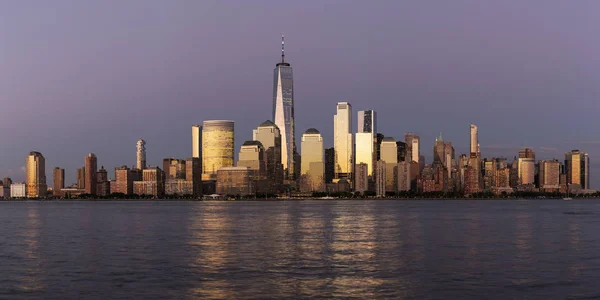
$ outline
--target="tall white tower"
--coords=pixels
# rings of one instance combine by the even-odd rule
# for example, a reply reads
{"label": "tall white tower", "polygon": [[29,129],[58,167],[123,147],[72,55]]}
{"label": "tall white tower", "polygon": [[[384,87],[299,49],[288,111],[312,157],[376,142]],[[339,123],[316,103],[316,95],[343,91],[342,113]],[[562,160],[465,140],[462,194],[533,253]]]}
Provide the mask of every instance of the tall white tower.
{"label": "tall white tower", "polygon": [[479,155],[480,153],[478,138],[478,128],[475,124],[470,124],[470,153]]}
{"label": "tall white tower", "polygon": [[335,153],[334,174],[335,172],[334,179],[339,181],[339,179],[346,179],[350,182],[353,182],[354,162],[353,153],[354,155],[354,138],[351,130],[352,120],[351,113],[352,115],[352,108],[349,102],[339,102],[337,105],[337,113],[334,117],[334,149]]}
{"label": "tall white tower", "polygon": [[146,147],[145,149],[146,142],[142,139],[140,139],[137,143],[137,161],[136,165],[137,169],[138,169],[142,170],[146,168]]}

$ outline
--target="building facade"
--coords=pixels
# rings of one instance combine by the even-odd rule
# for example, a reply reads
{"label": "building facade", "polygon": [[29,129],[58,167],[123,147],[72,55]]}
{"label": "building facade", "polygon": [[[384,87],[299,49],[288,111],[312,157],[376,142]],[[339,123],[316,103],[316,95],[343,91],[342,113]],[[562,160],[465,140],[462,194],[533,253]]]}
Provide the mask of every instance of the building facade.
{"label": "building facade", "polygon": [[146,143],[143,139],[139,139],[136,145],[137,152],[136,155],[136,168],[140,170],[142,170],[146,168]]}
{"label": "building facade", "polygon": [[200,125],[193,125],[192,128],[192,157],[195,158],[202,158],[202,126]]}
{"label": "building facade", "polygon": [[251,176],[251,172],[249,168],[245,167],[226,167],[224,168],[220,168],[217,173],[216,190],[216,194],[227,195],[242,195],[240,196],[249,195],[255,193],[252,185]]}
{"label": "building facade", "polygon": [[367,164],[368,168],[368,176],[372,178],[375,163],[377,160],[377,154],[376,150],[377,144],[377,129],[376,112],[372,110],[358,111],[357,132],[355,138],[355,151],[356,155],[355,162],[356,164],[363,163]]}
{"label": "building facade", "polygon": [[296,173],[296,159],[297,153],[295,141],[294,97],[293,73],[291,65],[285,61],[284,50],[284,40],[282,35],[282,51],[281,62],[277,63],[274,72],[273,95],[273,119],[280,131],[281,137],[281,157],[285,179],[294,181]]}
{"label": "building facade", "polygon": [[253,130],[253,140],[261,143],[264,149],[267,171],[267,192],[277,192],[283,183],[284,173],[283,175],[282,152],[282,141],[280,131],[277,125],[268,120],[259,125],[256,129]]}
{"label": "building facade", "polygon": [[97,181],[97,158],[95,154],[91,153],[86,156],[84,161],[85,167],[85,194],[96,195]]}
{"label": "building facade", "polygon": [[420,159],[420,137],[417,135],[413,133],[406,133],[405,135],[406,153],[406,159],[409,163],[413,161],[419,163]]}
{"label": "building facade", "polygon": [[354,141],[351,129],[352,123],[352,108],[349,102],[339,102],[337,105],[337,112],[334,118],[334,146],[335,156],[334,173],[335,171],[334,181],[338,181],[341,179],[346,179],[349,183],[353,183],[353,177],[354,165],[353,167],[354,160],[353,156],[354,152]]}
{"label": "building facade", "polygon": [[364,193],[369,190],[369,184],[368,165],[365,163],[360,162],[362,163],[359,163],[355,164],[355,183],[354,187],[356,192]]}
{"label": "building facade", "polygon": [[53,188],[54,196],[59,197],[61,197],[61,190],[64,189],[65,171],[64,169],[57,167],[55,167],[53,173]]}
{"label": "building facade", "polygon": [[228,167],[232,167],[234,164],[234,122],[225,120],[210,120],[203,123],[202,145],[202,165],[203,171],[202,180],[216,180],[217,171],[221,168]]}
{"label": "building facade", "polygon": [[572,150],[572,151],[565,153],[565,163],[566,183],[569,188],[573,188],[590,189],[589,182],[589,157],[587,153],[577,150]]}
{"label": "building facade", "polygon": [[324,152],[323,139],[320,133],[317,129],[311,128],[306,130],[302,137],[302,145],[301,149],[302,153],[300,190],[303,192],[321,192],[325,191],[325,171]]}
{"label": "building facade", "polygon": [[28,198],[41,198],[46,196],[47,190],[45,167],[45,159],[43,155],[38,152],[32,151],[29,155],[26,160],[26,190]]}

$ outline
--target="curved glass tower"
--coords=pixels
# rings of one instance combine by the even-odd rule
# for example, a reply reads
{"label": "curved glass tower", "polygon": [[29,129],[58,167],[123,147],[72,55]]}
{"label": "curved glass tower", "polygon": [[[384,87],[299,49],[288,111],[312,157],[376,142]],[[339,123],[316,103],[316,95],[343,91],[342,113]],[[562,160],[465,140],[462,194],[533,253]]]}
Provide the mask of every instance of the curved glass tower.
{"label": "curved glass tower", "polygon": [[281,137],[281,158],[283,166],[285,179],[295,180],[296,167],[295,162],[296,153],[295,134],[294,109],[293,82],[292,66],[284,60],[284,39],[282,35],[282,53],[281,62],[277,64],[274,70],[273,103],[273,119],[280,131]]}

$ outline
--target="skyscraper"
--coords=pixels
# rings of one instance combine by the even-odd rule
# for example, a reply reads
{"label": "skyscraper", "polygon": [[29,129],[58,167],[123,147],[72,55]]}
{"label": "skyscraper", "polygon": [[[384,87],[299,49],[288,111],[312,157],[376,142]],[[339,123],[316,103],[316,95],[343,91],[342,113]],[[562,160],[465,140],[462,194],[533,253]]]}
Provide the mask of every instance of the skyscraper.
{"label": "skyscraper", "polygon": [[293,77],[291,64],[285,62],[284,49],[284,38],[282,34],[282,45],[281,62],[277,63],[274,72],[273,99],[273,120],[279,129],[281,136],[281,158],[286,179],[293,180],[296,172],[295,159],[297,155],[295,140],[294,98],[293,87]]}
{"label": "skyscraper", "polygon": [[333,180],[335,175],[335,149],[332,147],[325,149],[325,182],[328,183],[332,183]]}
{"label": "skyscraper", "polygon": [[217,172],[220,168],[227,167],[233,167],[234,163],[234,122],[225,120],[211,120],[203,122],[202,143],[202,165],[203,171],[202,176],[202,180],[216,180]]}
{"label": "skyscraper", "polygon": [[137,151],[136,168],[142,170],[146,168],[146,149],[145,147],[146,143],[143,139],[139,139],[137,143]]}
{"label": "skyscraper", "polygon": [[64,188],[64,184],[65,170],[61,168],[57,167],[56,167],[53,172],[53,183],[54,181],[53,187],[54,195],[56,196],[60,196],[60,191]]}
{"label": "skyscraper", "polygon": [[265,152],[262,143],[258,141],[253,140],[251,141],[247,141],[241,146],[236,167],[248,167],[251,173],[251,179],[255,181],[261,180],[265,179],[266,175],[267,162],[265,158]]}
{"label": "skyscraper", "polygon": [[413,133],[406,133],[405,135],[406,151],[406,161],[411,162],[413,161],[419,163],[420,159],[420,137]]}
{"label": "skyscraper", "polygon": [[367,164],[368,168],[368,177],[373,176],[373,167],[377,159],[376,146],[377,148],[376,125],[376,112],[372,110],[358,111],[358,126],[356,136],[356,164],[363,163]]}
{"label": "skyscraper", "polygon": [[355,191],[357,192],[364,193],[364,192],[369,190],[368,169],[368,165],[364,163],[356,163],[355,166]]}
{"label": "skyscraper", "polygon": [[470,124],[470,153],[480,155],[480,152],[478,138],[478,128],[475,124]]}
{"label": "skyscraper", "polygon": [[577,185],[582,189],[589,189],[589,157],[587,153],[577,150],[573,150],[564,154],[565,156],[566,182],[569,186],[573,186],[577,187]]}
{"label": "skyscraper", "polygon": [[283,182],[283,169],[281,152],[282,150],[282,141],[280,131],[277,125],[275,125],[272,121],[268,120],[259,125],[256,129],[253,130],[253,140],[260,142],[264,148],[265,152],[265,159],[267,163],[267,181],[270,186],[269,189],[271,192],[275,192]]}
{"label": "skyscraper", "polygon": [[560,172],[561,166],[559,160],[553,159],[555,160],[539,160],[539,185],[540,191],[548,192],[552,192],[559,191],[560,185]]}
{"label": "skyscraper", "polygon": [[94,153],[89,153],[85,158],[85,194],[96,195],[97,181],[97,159]]}
{"label": "skyscraper", "polygon": [[321,192],[325,190],[325,171],[324,154],[323,139],[318,129],[310,128],[302,135],[302,145],[301,149],[302,153],[301,170],[301,190],[305,192],[312,192],[316,191]]}
{"label": "skyscraper", "polygon": [[193,127],[192,125],[192,158],[201,158],[202,154],[202,126],[198,125],[194,125]]}
{"label": "skyscraper", "polygon": [[396,185],[397,181],[396,177],[397,165],[398,162],[397,157],[397,145],[395,139],[392,137],[385,137],[381,144],[381,155],[380,161],[385,162],[386,168],[385,166],[386,171],[385,190],[388,192],[396,192]]}
{"label": "skyscraper", "polygon": [[29,155],[26,160],[26,193],[28,198],[38,198],[46,196],[47,189],[45,169],[45,159],[42,154],[38,152],[32,151]]}
{"label": "skyscraper", "polygon": [[522,185],[527,184],[534,184],[535,182],[534,177],[535,179],[535,152],[529,148],[525,148],[524,150],[519,151],[518,156],[518,183]]}
{"label": "skyscraper", "polygon": [[82,190],[85,189],[85,167],[81,168],[78,168],[77,171],[77,188]]}
{"label": "skyscraper", "polygon": [[348,182],[353,182],[352,176],[354,169],[353,163],[354,143],[353,135],[351,130],[352,122],[352,108],[349,102],[339,102],[337,105],[337,113],[334,117],[334,138],[335,160],[335,177],[334,181],[338,181],[341,179],[347,179]]}

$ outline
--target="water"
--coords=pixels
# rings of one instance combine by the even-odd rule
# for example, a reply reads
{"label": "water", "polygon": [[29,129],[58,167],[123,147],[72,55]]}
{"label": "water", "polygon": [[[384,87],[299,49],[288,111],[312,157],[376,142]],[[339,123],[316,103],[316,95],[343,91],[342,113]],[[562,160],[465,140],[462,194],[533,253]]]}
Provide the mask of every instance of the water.
{"label": "water", "polygon": [[0,299],[280,299],[284,298],[437,299],[587,298],[600,296],[600,201],[325,201],[249,202],[0,202]]}

